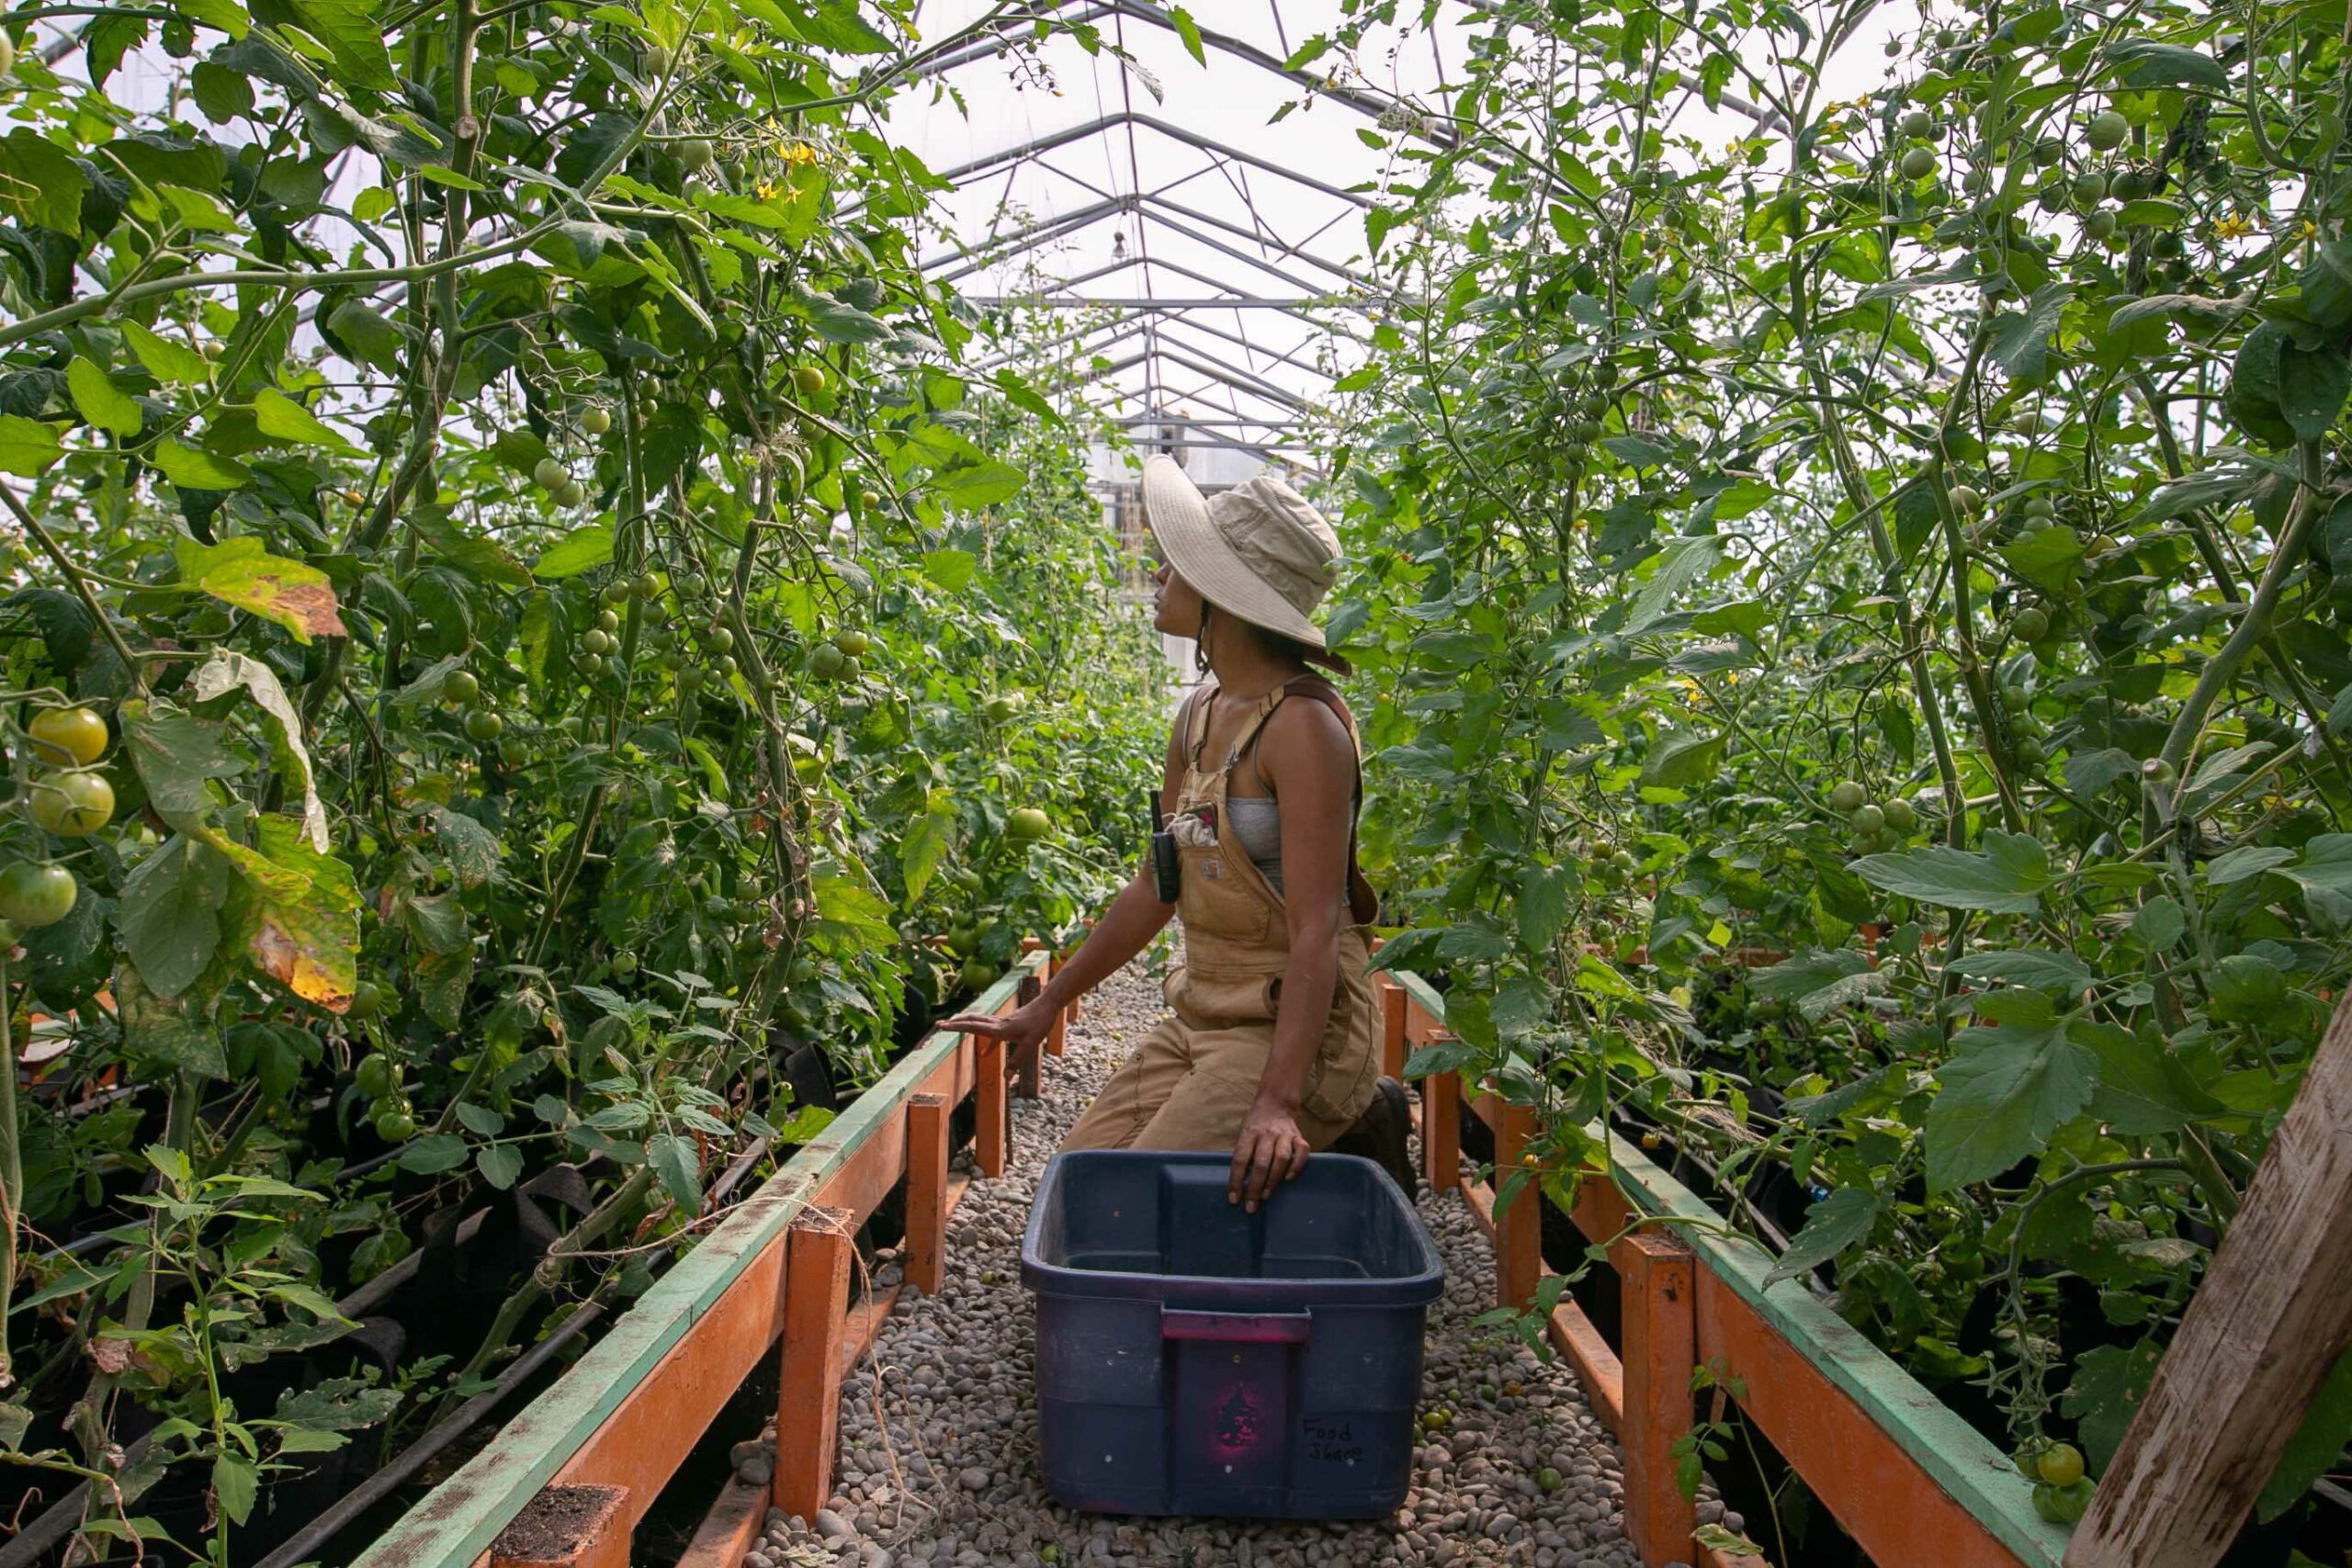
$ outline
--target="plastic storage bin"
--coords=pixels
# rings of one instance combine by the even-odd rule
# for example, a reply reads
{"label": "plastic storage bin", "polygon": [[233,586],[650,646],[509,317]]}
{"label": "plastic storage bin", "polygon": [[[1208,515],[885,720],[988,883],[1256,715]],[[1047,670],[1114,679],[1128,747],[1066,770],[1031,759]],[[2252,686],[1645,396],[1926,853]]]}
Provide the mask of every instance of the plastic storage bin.
{"label": "plastic storage bin", "polygon": [[1351,1156],[1317,1155],[1253,1215],[1226,1200],[1229,1157],[1218,1154],[1075,1150],[1047,1164],[1023,1239],[1023,1280],[1036,1295],[1036,1382],[1045,1483],[1057,1502],[1081,1511],[1327,1519],[1379,1517],[1401,1506],[1410,1479],[1427,1307],[1442,1292],[1443,1267],[1420,1216],[1374,1163]]}

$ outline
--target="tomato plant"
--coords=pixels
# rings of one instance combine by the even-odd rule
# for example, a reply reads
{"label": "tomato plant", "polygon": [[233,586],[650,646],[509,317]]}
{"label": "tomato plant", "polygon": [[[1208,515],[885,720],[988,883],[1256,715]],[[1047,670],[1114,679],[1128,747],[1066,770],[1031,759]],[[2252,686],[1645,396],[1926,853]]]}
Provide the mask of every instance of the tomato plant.
{"label": "tomato plant", "polygon": [[[1087,485],[1073,387],[957,370],[964,346],[1020,344],[922,276],[914,243],[933,176],[871,130],[874,109],[933,56],[993,36],[999,17],[926,43],[907,0],[650,0],[639,6],[177,0],[79,9],[0,74],[0,525],[12,592],[0,608],[0,696],[14,808],[0,816],[0,1041],[39,1046],[37,1077],[0,1076],[0,1444],[12,1462],[91,1483],[65,1506],[88,1538],[246,1561],[303,1522],[267,1500],[360,1434],[388,1455],[576,1304],[632,1294],[706,1226],[722,1172],[790,1147],[1033,934],[1058,938],[1119,874],[1136,780],[1153,776],[1164,677]],[[536,1249],[431,1270],[454,1293],[416,1311],[417,1249],[488,1210],[537,1216]],[[407,1338],[356,1351],[342,1303],[371,1280]]]}
{"label": "tomato plant", "polygon": [[[1458,1041],[1422,1061],[1486,1072],[1547,1111],[1554,1186],[1604,1158],[1583,1130],[1597,1118],[1632,1123],[1906,1366],[1996,1437],[2067,1430],[2092,1476],[2105,1464],[2348,978],[2352,685],[2344,420],[2352,328],[2341,16],[2316,6],[1939,5],[1914,19],[1866,5],[1663,11],[1606,0],[1501,0],[1481,7],[1459,81],[1382,120],[1393,172],[1365,222],[1385,294],[1370,363],[1342,380],[1338,479],[1352,560],[1330,631],[1363,656],[1376,795],[1365,838],[1413,927],[1382,958],[1442,974]],[[2296,1506],[2352,1437],[2352,1399],[2324,1397],[2263,1502],[2266,1517]],[[2039,1473],[2051,1517],[2079,1516],[2085,1483],[2073,1460]],[[1317,60],[1403,8],[1375,2],[1298,56]]]}

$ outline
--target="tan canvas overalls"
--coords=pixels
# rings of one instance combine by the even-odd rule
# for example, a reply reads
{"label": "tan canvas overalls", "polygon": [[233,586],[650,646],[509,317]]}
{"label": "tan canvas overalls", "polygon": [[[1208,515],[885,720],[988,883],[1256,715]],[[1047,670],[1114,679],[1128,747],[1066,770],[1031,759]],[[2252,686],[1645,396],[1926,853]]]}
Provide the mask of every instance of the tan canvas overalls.
{"label": "tan canvas overalls", "polygon": [[[1194,702],[1177,815],[1207,811],[1215,841],[1179,844],[1182,875],[1177,910],[1184,933],[1184,962],[1168,976],[1163,992],[1175,1015],[1147,1034],[1064,1141],[1063,1149],[1136,1148],[1232,1152],[1272,1054],[1279,989],[1289,961],[1289,936],[1283,900],[1227,830],[1227,778],[1288,692],[1288,684],[1271,693],[1248,721],[1221,767],[1207,772],[1199,765],[1214,687]],[[1338,939],[1338,980],[1320,1045],[1305,1081],[1296,1123],[1311,1148],[1325,1149],[1357,1120],[1377,1091],[1377,1002],[1368,974],[1367,928],[1346,916]]]}

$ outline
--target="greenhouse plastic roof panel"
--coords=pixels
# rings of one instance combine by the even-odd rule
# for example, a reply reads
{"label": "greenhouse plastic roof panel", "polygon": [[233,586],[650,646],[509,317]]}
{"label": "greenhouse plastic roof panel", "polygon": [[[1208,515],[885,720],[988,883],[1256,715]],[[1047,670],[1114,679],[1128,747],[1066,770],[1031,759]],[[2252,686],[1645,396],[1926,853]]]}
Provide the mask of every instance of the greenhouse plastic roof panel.
{"label": "greenhouse plastic roof panel", "polygon": [[[1115,416],[1136,427],[1182,421],[1185,438],[1268,451],[1318,410],[1332,379],[1359,361],[1363,312],[1377,301],[1364,257],[1363,186],[1380,178],[1393,155],[1363,139],[1395,94],[1426,95],[1442,80],[1445,30],[1387,52],[1392,82],[1329,77],[1328,60],[1308,72],[1282,69],[1302,42],[1341,23],[1339,0],[1222,0],[1195,13],[1203,59],[1195,61],[1170,10],[1148,0],[1066,0],[1030,8],[1058,25],[1035,53],[986,47],[963,51],[891,106],[890,137],[955,185],[939,197],[939,225],[925,268],[982,307],[1037,312],[1048,352],[1070,354],[1088,372]],[[978,0],[924,6],[925,34],[944,37],[989,13]],[[1092,51],[1076,28],[1092,29]]]}

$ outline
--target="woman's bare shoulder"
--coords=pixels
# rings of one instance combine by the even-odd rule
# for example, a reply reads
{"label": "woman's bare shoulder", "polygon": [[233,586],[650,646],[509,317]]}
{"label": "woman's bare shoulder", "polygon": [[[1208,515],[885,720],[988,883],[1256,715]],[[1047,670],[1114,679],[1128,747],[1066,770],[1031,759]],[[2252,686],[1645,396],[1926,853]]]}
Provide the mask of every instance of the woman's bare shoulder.
{"label": "woman's bare shoulder", "polygon": [[1355,750],[1348,728],[1329,705],[1321,701],[1295,695],[1278,705],[1266,722],[1265,736],[1272,744],[1268,755],[1269,766],[1279,766],[1283,761],[1295,759],[1314,765],[1353,766]]}

